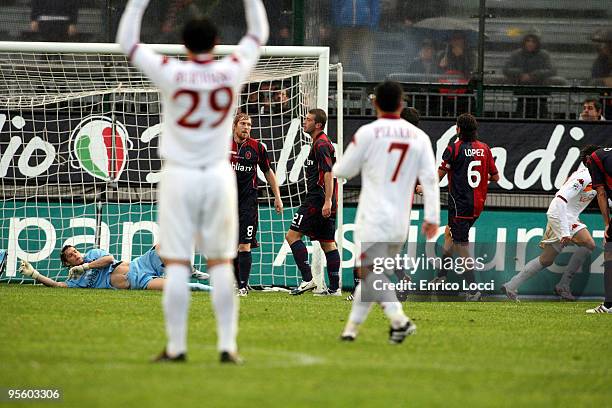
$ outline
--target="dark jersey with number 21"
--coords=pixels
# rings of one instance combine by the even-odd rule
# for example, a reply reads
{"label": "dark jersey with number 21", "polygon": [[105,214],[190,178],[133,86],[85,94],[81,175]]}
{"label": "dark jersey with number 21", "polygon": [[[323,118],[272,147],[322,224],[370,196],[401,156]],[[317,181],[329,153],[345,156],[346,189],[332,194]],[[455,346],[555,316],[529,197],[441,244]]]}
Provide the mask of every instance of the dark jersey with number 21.
{"label": "dark jersey with number 21", "polygon": [[479,216],[484,207],[488,189],[488,180],[490,175],[498,174],[491,151],[488,145],[477,140],[473,141],[464,141],[457,139],[449,144],[443,154],[443,161],[440,168],[447,171],[449,190],[448,208],[450,216],[462,218],[475,218]]}

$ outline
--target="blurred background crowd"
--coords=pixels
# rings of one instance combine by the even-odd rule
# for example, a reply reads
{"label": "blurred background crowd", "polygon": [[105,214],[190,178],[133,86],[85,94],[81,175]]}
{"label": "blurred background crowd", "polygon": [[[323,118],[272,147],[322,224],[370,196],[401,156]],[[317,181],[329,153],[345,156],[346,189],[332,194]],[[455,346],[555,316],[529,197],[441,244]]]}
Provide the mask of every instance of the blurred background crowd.
{"label": "blurred background crowd", "polygon": [[[428,83],[469,84],[478,78],[479,40],[483,40],[483,83],[494,85],[519,85],[528,87],[557,86],[583,86],[612,87],[612,0],[596,0],[577,2],[570,0],[487,0],[483,11],[478,0],[266,0],[271,29],[270,45],[305,45],[330,46],[332,63],[342,61],[345,71],[344,82],[374,82],[389,78],[405,83]],[[119,19],[127,0],[2,0],[0,4],[0,41],[29,41],[113,42]],[[243,34],[245,27],[242,1],[198,0],[151,0],[143,24],[142,41],[152,43],[178,43],[183,22],[192,16],[205,15],[219,22],[223,44],[235,44]],[[532,110],[538,117],[548,117],[547,94],[541,91],[515,90],[513,109],[526,118]],[[283,109],[285,96],[271,89],[267,110]],[[479,35],[478,14],[486,15],[484,35]]]}

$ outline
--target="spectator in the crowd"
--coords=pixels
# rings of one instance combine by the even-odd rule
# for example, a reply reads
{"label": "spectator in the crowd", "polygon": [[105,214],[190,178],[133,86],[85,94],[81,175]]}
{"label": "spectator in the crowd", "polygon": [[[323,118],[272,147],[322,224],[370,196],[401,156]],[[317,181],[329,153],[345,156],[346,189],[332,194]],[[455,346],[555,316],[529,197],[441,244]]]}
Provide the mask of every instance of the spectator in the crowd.
{"label": "spectator in the crowd", "polygon": [[[453,32],[445,50],[441,51],[438,56],[438,64],[444,75],[438,82],[453,84],[468,84],[475,66],[476,60],[476,53],[468,46],[466,34],[460,31]],[[449,95],[442,98],[442,115],[455,117],[463,113],[469,113],[474,103],[474,98],[470,96],[462,96],[468,92],[467,88],[440,88],[440,93]]]}
{"label": "spectator in the crowd", "polygon": [[434,75],[443,73],[434,56],[435,50],[433,40],[427,39],[423,41],[419,54],[410,64],[408,68],[408,72],[418,74]]}
{"label": "spectator in the crowd", "polygon": [[271,107],[273,113],[278,113],[285,114],[291,112],[291,107],[290,100],[287,93],[287,89],[283,88],[277,88],[273,90],[272,96]]}
{"label": "spectator in the crowd", "polygon": [[601,81],[601,85],[612,86],[612,43],[608,42],[604,43],[599,43],[597,47],[598,53],[597,57],[593,63],[591,73],[592,79]]}
{"label": "spectator in the crowd", "polygon": [[476,54],[468,45],[465,33],[461,32],[454,32],[445,50],[441,52],[438,58],[438,64],[442,71],[449,75],[456,75],[461,77],[464,79],[469,80],[475,67],[476,59]]}
{"label": "spectator in the crowd", "polygon": [[[333,21],[335,26],[338,30],[338,49],[340,62],[345,65],[347,71],[357,70],[362,72],[367,77],[371,77],[373,72],[373,66],[372,55],[374,44],[374,33],[377,29],[379,24],[381,8],[380,0],[332,0],[332,7]],[[353,65],[358,62],[358,66]]]}
{"label": "spectator in the crowd", "polygon": [[31,4],[30,27],[31,31],[39,34],[39,40],[46,41],[66,41],[77,34],[77,22],[79,1],[75,0],[63,0],[59,1],[39,0],[32,0]]}
{"label": "spectator in the crowd", "polygon": [[[503,69],[504,74],[510,83],[519,85],[540,86],[545,85],[546,81],[555,75],[556,71],[552,64],[550,54],[542,48],[539,34],[535,30],[531,30],[522,39],[522,45],[520,49],[514,51],[510,56]],[[519,117],[534,118],[538,117],[542,118],[548,115],[546,97],[519,97],[517,103],[515,115]],[[515,93],[522,95],[543,95],[540,90],[525,89]]]}
{"label": "spectator in the crowd", "polygon": [[588,98],[583,101],[583,109],[580,115],[580,120],[587,121],[604,121],[606,120],[602,113],[602,104],[596,99]]}
{"label": "spectator in the crowd", "polygon": [[254,83],[249,85],[245,90],[248,94],[246,104],[246,112],[251,115],[266,114],[270,113],[273,96],[273,87],[271,82],[262,82],[258,84]]}

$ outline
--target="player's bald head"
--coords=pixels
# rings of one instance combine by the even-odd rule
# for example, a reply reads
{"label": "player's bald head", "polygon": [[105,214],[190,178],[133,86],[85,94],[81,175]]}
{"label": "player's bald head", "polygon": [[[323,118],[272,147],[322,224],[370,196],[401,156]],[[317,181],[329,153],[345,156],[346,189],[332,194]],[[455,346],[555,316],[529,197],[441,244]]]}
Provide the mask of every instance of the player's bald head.
{"label": "player's bald head", "polygon": [[376,86],[375,91],[375,100],[376,104],[381,111],[388,113],[392,113],[399,110],[403,103],[403,89],[399,83],[394,81],[386,81]]}
{"label": "player's bald head", "polygon": [[211,51],[217,43],[218,31],[215,25],[208,18],[194,18],[185,24],[182,35],[183,42],[186,48],[193,53],[197,54]]}

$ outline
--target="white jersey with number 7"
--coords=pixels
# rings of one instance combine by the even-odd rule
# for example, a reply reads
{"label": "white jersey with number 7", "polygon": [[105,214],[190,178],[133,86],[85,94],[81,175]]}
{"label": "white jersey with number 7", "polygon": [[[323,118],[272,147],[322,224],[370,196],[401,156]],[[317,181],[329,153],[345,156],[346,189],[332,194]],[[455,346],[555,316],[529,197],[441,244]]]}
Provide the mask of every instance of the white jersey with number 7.
{"label": "white jersey with number 7", "polygon": [[362,178],[356,221],[361,231],[361,240],[368,242],[403,242],[407,238],[413,195],[417,179],[423,187],[425,206],[424,220],[430,223],[439,224],[440,215],[438,178],[433,151],[429,137],[420,129],[395,115],[384,115],[377,120],[358,129],[344,154],[333,167],[334,176],[350,179],[361,172]]}

